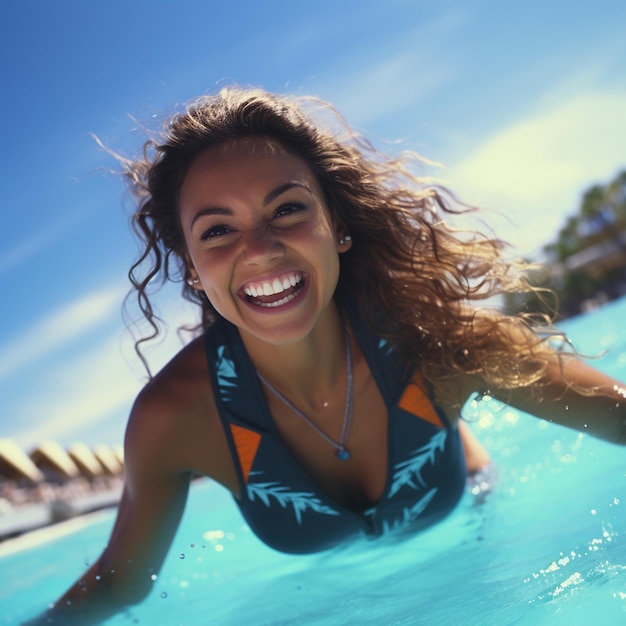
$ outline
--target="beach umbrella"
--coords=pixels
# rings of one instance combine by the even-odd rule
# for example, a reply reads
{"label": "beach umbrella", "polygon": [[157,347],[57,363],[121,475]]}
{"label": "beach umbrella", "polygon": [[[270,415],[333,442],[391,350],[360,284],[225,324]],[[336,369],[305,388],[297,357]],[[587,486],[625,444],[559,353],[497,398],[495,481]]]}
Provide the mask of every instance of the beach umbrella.
{"label": "beach umbrella", "polygon": [[25,478],[35,483],[44,481],[44,475],[32,460],[14,440],[3,437],[0,441],[0,475],[9,479],[14,480]]}
{"label": "beach umbrella", "polygon": [[104,471],[103,467],[94,454],[85,443],[77,442],[71,445],[68,449],[68,453],[71,458],[78,467],[82,475],[88,478],[95,478],[103,475]]}
{"label": "beach umbrella", "polygon": [[44,441],[38,445],[29,455],[32,460],[39,469],[52,471],[59,474],[65,478],[74,478],[80,475],[79,469],[67,453],[58,442],[52,441]]}
{"label": "beach umbrella", "polygon": [[104,469],[106,473],[115,476],[119,475],[123,472],[123,468],[113,450],[107,446],[102,444],[94,446],[93,453]]}
{"label": "beach umbrella", "polygon": [[113,449],[115,454],[118,461],[123,468],[124,465],[124,450],[122,445],[115,445]]}

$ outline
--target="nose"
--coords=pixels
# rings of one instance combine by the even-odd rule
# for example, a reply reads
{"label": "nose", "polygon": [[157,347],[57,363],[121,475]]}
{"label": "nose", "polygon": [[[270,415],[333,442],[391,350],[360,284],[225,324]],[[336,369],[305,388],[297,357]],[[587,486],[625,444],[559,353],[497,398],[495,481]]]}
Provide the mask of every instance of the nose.
{"label": "nose", "polygon": [[243,260],[246,265],[262,265],[267,264],[279,258],[284,253],[284,249],[273,233],[271,227],[266,225],[262,225],[245,233],[243,240],[244,245],[243,254]]}

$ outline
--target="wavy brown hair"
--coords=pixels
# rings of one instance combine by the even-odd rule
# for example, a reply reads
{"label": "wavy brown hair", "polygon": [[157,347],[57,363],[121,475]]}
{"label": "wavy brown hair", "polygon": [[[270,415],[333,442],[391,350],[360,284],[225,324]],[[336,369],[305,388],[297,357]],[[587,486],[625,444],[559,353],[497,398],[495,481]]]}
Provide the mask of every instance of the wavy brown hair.
{"label": "wavy brown hair", "polygon": [[503,260],[504,242],[474,230],[454,230],[448,219],[470,210],[447,189],[413,174],[414,165],[422,162],[416,154],[388,157],[351,129],[331,106],[314,98],[281,96],[260,90],[230,87],[195,101],[167,121],[162,133],[147,141],[141,159],[123,161],[123,168],[139,205],[131,220],[144,248],[129,274],[139,307],[153,331],[135,344],[142,361],[141,343],[159,334],[159,322],[148,295],[149,283],[181,280],[183,296],[201,308],[201,327],[207,329],[218,315],[204,294],[188,286],[189,272],[183,259],[186,251],[178,216],[178,195],[191,162],[204,150],[236,138],[256,136],[274,139],[307,163],[317,177],[329,207],[352,235],[352,249],[340,256],[341,270],[336,296],[340,303],[354,302],[373,331],[392,342],[400,350],[410,367],[418,363],[429,381],[452,381],[461,373],[476,373],[507,389],[540,380],[542,340],[529,331],[532,322],[525,317],[483,312],[494,295],[530,290],[521,267]]}

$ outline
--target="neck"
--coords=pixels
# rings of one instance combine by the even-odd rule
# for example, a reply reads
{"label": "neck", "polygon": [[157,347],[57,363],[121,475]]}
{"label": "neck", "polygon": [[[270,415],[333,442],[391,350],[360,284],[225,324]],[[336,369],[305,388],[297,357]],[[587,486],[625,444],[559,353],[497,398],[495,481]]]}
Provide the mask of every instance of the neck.
{"label": "neck", "polygon": [[299,341],[285,345],[267,344],[248,334],[241,333],[242,339],[248,353],[257,370],[266,379],[279,391],[291,400],[299,404],[303,410],[313,409],[318,410],[337,397],[345,398],[345,378],[343,374],[346,366],[345,343],[345,328],[337,307],[333,302],[311,332]]}

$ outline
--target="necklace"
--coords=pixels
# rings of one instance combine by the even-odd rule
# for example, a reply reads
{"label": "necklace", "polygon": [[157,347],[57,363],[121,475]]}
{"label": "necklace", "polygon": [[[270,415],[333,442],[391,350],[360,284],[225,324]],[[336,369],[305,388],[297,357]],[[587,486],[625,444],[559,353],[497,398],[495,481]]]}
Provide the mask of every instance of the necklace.
{"label": "necklace", "polygon": [[353,374],[351,348],[348,334],[346,332],[346,352],[347,374],[346,397],[344,412],[339,440],[338,442],[332,439],[301,411],[275,388],[257,371],[257,375],[263,384],[279,399],[329,443],[335,448],[335,456],[341,461],[346,461],[350,458],[350,454],[345,445],[349,436],[352,419],[353,391]]}

